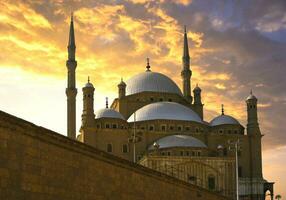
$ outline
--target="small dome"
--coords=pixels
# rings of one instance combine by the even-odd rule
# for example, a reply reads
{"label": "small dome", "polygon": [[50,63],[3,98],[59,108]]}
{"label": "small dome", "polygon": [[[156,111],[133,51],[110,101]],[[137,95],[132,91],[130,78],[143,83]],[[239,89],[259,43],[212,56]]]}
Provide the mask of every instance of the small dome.
{"label": "small dome", "polygon": [[127,87],[126,88],[126,95],[130,95],[139,93],[147,91],[151,92],[155,92],[172,93],[182,96],[182,93],[178,86],[168,77],[160,73],[158,73],[150,71],[145,71],[147,72],[144,72],[134,76],[128,80],[126,82]]}
{"label": "small dome", "polygon": [[257,99],[253,94],[251,89],[250,94],[246,99],[247,100],[251,100],[252,99],[257,100]]}
{"label": "small dome", "polygon": [[246,100],[251,100],[252,99],[257,100],[257,98],[252,94],[250,94],[247,98]]}
{"label": "small dome", "polygon": [[89,87],[94,88],[93,84],[90,82],[90,77],[88,75],[88,81],[85,85],[85,87]]}
{"label": "small dome", "polygon": [[89,82],[85,84],[85,87],[90,87],[94,88],[93,84]]}
{"label": "small dome", "polygon": [[[152,103],[145,106],[141,108],[136,111],[136,121],[140,121],[155,120],[159,119],[164,120],[175,120],[188,121],[192,121],[200,123],[203,123],[201,119],[198,115],[198,114],[189,108],[183,105],[179,104],[175,102],[155,102],[157,103]],[[134,113],[129,117],[128,122],[134,122]]]}
{"label": "small dome", "polygon": [[[158,145],[159,149],[169,148],[178,147],[191,147],[202,148],[206,148],[207,146],[201,141],[191,136],[183,135],[170,135],[172,136],[167,136],[159,139],[156,141],[154,142]],[[148,149],[150,150],[154,150],[155,149],[153,144],[151,145],[150,145]]]}
{"label": "small dome", "polygon": [[210,122],[211,127],[212,126],[214,126],[226,124],[231,124],[240,125],[240,123],[234,118],[228,115],[221,115],[216,117]]}
{"label": "small dome", "polygon": [[95,119],[104,118],[112,118],[125,120],[123,116],[121,115],[122,114],[112,109],[108,108],[103,108],[105,109],[101,109],[97,111],[96,111],[95,115]]}
{"label": "small dome", "polygon": [[200,92],[201,90],[201,88],[197,85],[199,84],[197,84],[193,91],[197,91]]}
{"label": "small dome", "polygon": [[125,87],[126,85],[126,84],[123,80],[122,78],[121,81],[118,85],[119,86]]}

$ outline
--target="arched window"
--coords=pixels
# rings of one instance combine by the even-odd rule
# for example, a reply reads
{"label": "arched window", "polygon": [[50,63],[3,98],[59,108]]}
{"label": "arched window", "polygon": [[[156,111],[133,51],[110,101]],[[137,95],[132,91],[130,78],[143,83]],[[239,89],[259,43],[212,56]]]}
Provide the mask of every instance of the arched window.
{"label": "arched window", "polygon": [[129,151],[128,145],[127,144],[123,144],[122,149],[123,154],[124,153],[128,153]]}
{"label": "arched window", "polygon": [[208,178],[208,189],[211,190],[215,190],[215,177],[212,175],[211,174]]}
{"label": "arched window", "polygon": [[111,153],[113,151],[112,146],[112,144],[107,144],[107,152]]}
{"label": "arched window", "polygon": [[223,148],[223,155],[226,156],[227,156],[227,148]]}
{"label": "arched window", "polygon": [[242,177],[242,167],[240,165],[238,168],[238,177]]}

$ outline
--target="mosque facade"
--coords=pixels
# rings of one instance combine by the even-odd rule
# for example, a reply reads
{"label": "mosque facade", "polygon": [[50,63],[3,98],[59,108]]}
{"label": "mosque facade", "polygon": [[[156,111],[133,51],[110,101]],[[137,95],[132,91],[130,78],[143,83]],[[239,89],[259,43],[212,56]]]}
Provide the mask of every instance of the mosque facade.
{"label": "mosque facade", "polygon": [[239,199],[252,199],[259,200],[264,199],[268,190],[273,200],[273,183],[265,180],[262,173],[262,159],[261,142],[262,136],[258,122],[257,98],[251,92],[245,101],[247,116],[247,124],[245,128],[238,120],[224,112],[223,105],[221,114],[209,122],[204,120],[204,105],[201,96],[202,89],[197,85],[192,91],[191,84],[192,72],[190,66],[190,60],[186,28],[184,34],[184,39],[182,63],[182,91],[172,79],[161,73],[153,72],[148,59],[146,70],[132,77],[126,81],[122,81],[117,85],[118,91],[118,96],[110,106],[106,102],[106,107],[94,112],[94,86],[89,80],[82,89],[83,95],[83,102],[82,123],[80,129],[80,134],[76,137],[75,121],[76,117],[76,98],[77,94],[76,81],[76,70],[77,64],[75,56],[76,51],[73,18],[70,25],[67,66],[68,72],[68,85],[66,90],[67,100],[67,126],[68,137],[72,138],[117,156],[191,183],[234,199],[239,195]]}

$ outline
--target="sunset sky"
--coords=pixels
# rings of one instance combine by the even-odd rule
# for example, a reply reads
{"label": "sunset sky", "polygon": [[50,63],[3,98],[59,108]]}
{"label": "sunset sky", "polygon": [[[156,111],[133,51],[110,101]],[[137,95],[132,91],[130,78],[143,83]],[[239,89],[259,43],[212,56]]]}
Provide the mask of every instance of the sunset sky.
{"label": "sunset sky", "polygon": [[137,73],[145,71],[146,57],[150,58],[151,70],[163,73],[169,76],[181,87],[180,73],[182,68],[183,26],[187,25],[191,58],[192,86],[198,83],[202,90],[202,99],[205,106],[205,116],[207,121],[220,114],[220,105],[224,104],[226,113],[237,118],[246,127],[246,113],[245,100],[251,89],[259,101],[259,120],[263,138],[263,150],[264,178],[275,183],[275,192],[279,193],[286,199],[286,71],[286,0],[215,0],[96,0],[47,0],[43,1],[31,0],[0,0],[0,109],[14,115],[66,135],[66,98],[65,94],[67,70],[65,64],[67,57],[67,48],[70,17],[70,12],[74,11],[75,31],[77,50],[76,57],[78,64],[76,72],[78,93],[77,98],[77,129],[79,129],[82,109],[82,87],[90,76],[95,88],[95,110],[104,107],[106,95],[112,101],[117,95],[117,85],[121,79],[126,80]]}

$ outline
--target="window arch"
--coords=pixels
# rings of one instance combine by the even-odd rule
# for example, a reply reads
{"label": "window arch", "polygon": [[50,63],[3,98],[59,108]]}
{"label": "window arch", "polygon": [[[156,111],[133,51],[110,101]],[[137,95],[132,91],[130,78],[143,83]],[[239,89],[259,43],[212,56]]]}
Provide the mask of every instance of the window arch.
{"label": "window arch", "polygon": [[107,143],[107,152],[112,153],[113,149],[112,146],[113,145],[109,143],[108,145]]}
{"label": "window arch", "polygon": [[129,151],[129,149],[128,144],[123,144],[122,147],[122,152],[124,153],[128,153]]}
{"label": "window arch", "polygon": [[215,190],[216,185],[215,184],[215,177],[213,175],[209,175],[208,178],[208,189],[211,190]]}

